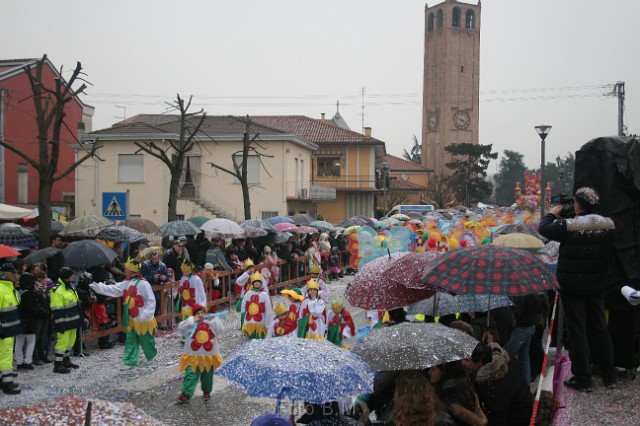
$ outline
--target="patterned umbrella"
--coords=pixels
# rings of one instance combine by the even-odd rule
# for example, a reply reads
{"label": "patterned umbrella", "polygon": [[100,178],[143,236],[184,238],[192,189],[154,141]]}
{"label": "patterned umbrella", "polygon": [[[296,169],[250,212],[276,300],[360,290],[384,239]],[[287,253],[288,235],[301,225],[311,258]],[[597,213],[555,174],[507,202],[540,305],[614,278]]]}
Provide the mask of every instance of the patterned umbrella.
{"label": "patterned umbrella", "polygon": [[493,244],[507,247],[523,249],[530,250],[536,250],[540,249],[544,247],[544,243],[538,238],[534,236],[522,233],[510,233],[501,235],[494,239]]}
{"label": "patterned umbrella", "polygon": [[7,223],[0,225],[0,244],[4,244],[13,247],[34,247],[38,245],[38,237],[34,231],[30,228],[26,228],[14,223]]}
{"label": "patterned umbrella", "polygon": [[105,264],[111,264],[117,255],[111,248],[94,240],[80,240],[72,243],[62,250],[63,255],[65,259],[65,266],[88,269],[94,266]]}
{"label": "patterned umbrella", "polygon": [[162,236],[170,236],[193,235],[200,233],[200,229],[190,222],[181,220],[176,220],[163,225],[159,229]]}
{"label": "patterned umbrella", "polygon": [[350,304],[367,310],[380,309],[386,310],[399,307],[407,306],[428,298],[434,294],[435,290],[430,289],[426,290],[409,288],[402,284],[394,277],[385,279],[381,278],[381,273],[397,260],[408,253],[394,253],[390,256],[383,256],[373,260],[365,265],[356,275],[352,281],[348,284],[345,295]]}
{"label": "patterned umbrella", "polygon": [[3,244],[0,244],[0,258],[15,257],[20,256],[21,253],[13,248]]}
{"label": "patterned umbrella", "polygon": [[344,220],[336,225],[344,228],[348,228],[355,225],[364,226],[368,226],[373,228],[375,224],[371,219],[365,216],[354,216],[350,218],[345,220]]}
{"label": "patterned umbrella", "polygon": [[284,222],[280,222],[282,223],[275,223],[274,228],[279,232],[284,232],[292,230],[296,228],[297,228],[295,224]]}
{"label": "patterned umbrella", "polygon": [[26,256],[25,256],[24,260],[27,265],[32,265],[39,262],[44,261],[50,257],[60,252],[62,250],[54,247],[45,247],[47,248],[40,249],[33,252]]}
{"label": "patterned umbrella", "polygon": [[491,309],[514,305],[509,297],[505,295],[495,295],[473,294],[455,296],[445,293],[437,293],[429,299],[423,300],[409,307],[407,314],[417,314],[421,313],[427,315],[434,316],[468,312],[485,312]]}
{"label": "patterned umbrella", "polygon": [[319,233],[319,230],[313,227],[309,226],[299,226],[292,229],[291,228],[291,232],[298,233],[298,234],[302,233],[307,234],[315,234]]}
{"label": "patterned umbrella", "polygon": [[140,232],[146,234],[155,234],[160,232],[159,227],[155,223],[148,219],[140,218],[135,218],[124,221],[117,222],[117,225],[122,225],[127,226]]}
{"label": "patterned umbrella", "polygon": [[60,234],[68,236],[89,237],[93,237],[104,228],[110,225],[115,224],[112,221],[101,216],[92,214],[78,217],[68,223]]}
{"label": "patterned umbrella", "polygon": [[459,330],[447,327],[438,323],[412,323],[406,322],[397,325],[375,329],[368,333],[360,343],[356,344],[352,351],[360,356],[375,370],[380,371],[422,369],[470,357],[478,342],[475,338]]}
{"label": "patterned umbrella", "polygon": [[329,223],[325,221],[314,221],[308,225],[322,232],[331,232],[335,231],[335,227]]}
{"label": "patterned umbrella", "polygon": [[268,233],[267,231],[261,228],[246,227],[242,227],[244,234],[246,238],[257,238],[266,236]]}
{"label": "patterned umbrella", "polygon": [[517,296],[557,288],[558,284],[555,275],[541,260],[531,253],[521,250],[499,246],[489,245],[483,245],[465,249],[453,250],[444,254],[429,267],[423,279],[424,288],[439,288],[451,293],[460,295],[473,294],[487,294]]}
{"label": "patterned umbrella", "polygon": [[411,220],[411,216],[410,218],[408,215],[400,213],[396,214],[395,214],[390,218],[396,219],[400,221],[406,221]]}
{"label": "patterned umbrella", "polygon": [[253,220],[246,220],[240,223],[240,227],[244,229],[247,228],[258,228],[266,230],[268,232],[278,232],[272,224],[265,220],[259,220],[255,219]]}
{"label": "patterned umbrella", "polygon": [[97,239],[101,239],[106,241],[121,242],[125,242],[129,243],[138,242],[148,243],[148,239],[140,232],[132,228],[125,226],[119,226],[113,225],[105,228],[100,231],[96,236]]}
{"label": "patterned umbrella", "polygon": [[217,218],[215,219],[211,219],[200,226],[200,230],[204,231],[208,238],[244,238],[245,236],[244,230],[235,222],[231,220],[222,218]]}
{"label": "patterned umbrella", "polygon": [[211,219],[212,218],[201,216],[197,216],[189,218],[187,220],[195,225],[199,228],[200,227],[205,223]]}
{"label": "patterned umbrella", "polygon": [[372,391],[374,372],[360,357],[325,340],[300,339],[296,338],[276,338],[278,339],[250,340],[230,355],[216,372],[251,396],[281,399],[301,400],[318,403],[354,396]]}
{"label": "patterned umbrella", "polygon": [[410,211],[406,213],[406,217],[407,216],[413,219],[415,219],[413,218],[423,219],[423,215],[421,213],[413,211]]}
{"label": "patterned umbrella", "polygon": [[296,214],[292,216],[291,217],[295,224],[299,226],[304,225],[309,225],[317,219],[313,218],[310,214]]}
{"label": "patterned umbrella", "polygon": [[[51,221],[51,232],[54,233],[60,233],[64,228],[65,227],[65,223],[58,221]],[[40,229],[39,225],[34,228],[35,232],[39,234]]]}
{"label": "patterned umbrella", "polygon": [[265,220],[273,225],[284,222],[290,223],[295,225],[295,223],[293,219],[289,217],[285,216],[278,216],[267,219]]}
{"label": "patterned umbrella", "polygon": [[428,252],[406,252],[400,253],[391,261],[384,262],[376,273],[379,278],[384,281],[392,281],[409,288],[424,290],[424,285],[422,281],[425,269],[441,256],[442,253],[432,251]]}

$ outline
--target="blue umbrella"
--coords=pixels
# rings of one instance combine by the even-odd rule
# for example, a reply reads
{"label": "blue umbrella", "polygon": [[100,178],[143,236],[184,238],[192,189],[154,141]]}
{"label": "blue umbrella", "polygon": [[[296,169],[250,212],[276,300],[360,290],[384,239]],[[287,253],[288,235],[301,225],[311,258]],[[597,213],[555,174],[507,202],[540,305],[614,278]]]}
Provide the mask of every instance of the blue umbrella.
{"label": "blue umbrella", "polygon": [[200,232],[200,230],[197,226],[190,222],[181,220],[176,220],[163,225],[160,228],[160,232],[162,236],[173,236],[190,235],[194,235]]}
{"label": "blue umbrella", "polygon": [[278,338],[262,340],[251,340],[232,353],[219,369],[217,373],[241,389],[250,396],[280,399],[302,400],[314,403],[320,403],[357,395],[372,392],[374,372],[360,357],[325,340],[318,340],[291,338]]}
{"label": "blue umbrella", "polygon": [[267,222],[273,225],[284,222],[295,224],[295,222],[292,218],[285,216],[276,216],[265,220],[267,221]]}

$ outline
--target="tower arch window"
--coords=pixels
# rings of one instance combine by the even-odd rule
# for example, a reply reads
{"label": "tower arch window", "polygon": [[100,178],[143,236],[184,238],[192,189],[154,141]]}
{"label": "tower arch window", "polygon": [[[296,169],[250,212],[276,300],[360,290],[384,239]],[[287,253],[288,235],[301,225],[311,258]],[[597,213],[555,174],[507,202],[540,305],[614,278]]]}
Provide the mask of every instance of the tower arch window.
{"label": "tower arch window", "polygon": [[455,27],[460,27],[461,25],[461,11],[459,7],[455,7],[453,10],[452,15],[452,26]]}
{"label": "tower arch window", "polygon": [[441,9],[437,11],[437,19],[436,17],[437,24],[437,28],[442,28],[443,24],[443,13],[442,9]]}
{"label": "tower arch window", "polygon": [[433,13],[430,13],[428,17],[428,31],[431,32],[434,30],[435,18],[435,17]]}
{"label": "tower arch window", "polygon": [[475,14],[473,10],[467,10],[466,14],[465,27],[468,29],[474,29],[475,27]]}

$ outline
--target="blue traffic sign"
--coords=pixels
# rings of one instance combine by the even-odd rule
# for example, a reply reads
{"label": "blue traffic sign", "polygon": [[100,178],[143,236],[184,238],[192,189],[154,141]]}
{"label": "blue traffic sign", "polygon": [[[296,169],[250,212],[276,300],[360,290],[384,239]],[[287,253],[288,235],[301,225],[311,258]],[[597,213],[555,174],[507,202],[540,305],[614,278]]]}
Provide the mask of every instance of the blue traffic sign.
{"label": "blue traffic sign", "polygon": [[103,216],[112,220],[125,220],[127,216],[127,192],[103,192],[102,202]]}

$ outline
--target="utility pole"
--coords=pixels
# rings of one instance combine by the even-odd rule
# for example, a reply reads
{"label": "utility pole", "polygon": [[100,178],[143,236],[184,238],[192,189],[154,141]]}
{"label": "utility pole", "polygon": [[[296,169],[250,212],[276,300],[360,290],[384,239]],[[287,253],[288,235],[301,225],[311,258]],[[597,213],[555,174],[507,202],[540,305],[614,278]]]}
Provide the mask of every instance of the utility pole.
{"label": "utility pole", "polygon": [[[5,139],[5,96],[6,92],[4,88],[0,88],[0,141],[4,143]],[[5,202],[5,175],[4,171],[5,167],[4,158],[5,156],[4,147],[0,147],[0,202],[3,203]]]}
{"label": "utility pole", "polygon": [[614,87],[613,94],[618,97],[618,136],[625,136],[625,130],[623,112],[624,114],[624,108],[625,86],[625,82],[617,82]]}

